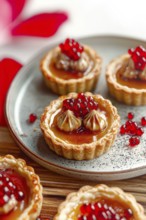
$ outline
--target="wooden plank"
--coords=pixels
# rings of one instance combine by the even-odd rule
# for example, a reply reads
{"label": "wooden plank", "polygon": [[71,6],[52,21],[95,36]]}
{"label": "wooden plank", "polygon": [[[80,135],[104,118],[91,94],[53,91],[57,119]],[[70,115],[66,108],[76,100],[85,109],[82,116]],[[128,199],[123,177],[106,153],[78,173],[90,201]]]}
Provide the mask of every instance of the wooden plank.
{"label": "wooden plank", "polygon": [[57,211],[57,208],[59,205],[65,198],[68,193],[72,192],[77,190],[84,185],[93,185],[93,186],[100,183],[104,183],[110,186],[116,186],[121,188],[125,191],[131,193],[136,197],[137,201],[143,205],[146,212],[146,175],[131,179],[127,180],[115,181],[110,182],[90,181],[79,180],[74,178],[62,176],[51,171],[49,171],[27,157],[19,148],[13,140],[10,134],[9,133],[7,128],[0,128],[0,155],[12,154],[13,155],[17,158],[19,157],[25,159],[27,163],[35,169],[36,173],[40,176],[41,182],[43,186],[43,194],[44,198],[42,211],[41,213],[43,220],[47,220],[48,217],[51,220],[53,219],[53,217]]}

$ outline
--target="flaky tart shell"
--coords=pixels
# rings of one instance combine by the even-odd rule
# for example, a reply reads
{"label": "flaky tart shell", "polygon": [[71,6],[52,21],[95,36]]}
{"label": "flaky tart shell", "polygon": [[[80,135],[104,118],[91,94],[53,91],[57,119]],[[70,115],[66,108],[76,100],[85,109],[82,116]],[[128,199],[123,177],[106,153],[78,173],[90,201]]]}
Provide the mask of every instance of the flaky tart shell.
{"label": "flaky tart shell", "polygon": [[0,167],[9,168],[13,169],[26,179],[27,184],[30,190],[30,196],[27,208],[23,210],[23,211],[20,216],[16,219],[14,220],[36,220],[36,219],[39,215],[41,211],[43,198],[42,193],[42,186],[41,186],[39,177],[35,173],[33,168],[31,167],[26,165],[26,162],[22,159],[17,159],[15,158],[11,155],[7,155],[5,156],[0,156]]}
{"label": "flaky tart shell", "polygon": [[113,106],[109,100],[104,99],[101,95],[93,94],[89,92],[85,92],[85,96],[92,96],[94,99],[96,101],[101,105],[105,107],[110,113],[111,122],[110,126],[105,135],[96,141],[89,143],[82,144],[78,145],[76,144],[68,143],[61,139],[56,136],[55,135],[50,128],[49,123],[51,119],[51,115],[60,107],[64,99],[71,98],[76,98],[78,94],[76,93],[71,93],[65,96],[62,96],[55,100],[50,103],[50,105],[45,108],[44,112],[41,117],[40,124],[41,129],[43,133],[45,140],[51,150],[52,150],[57,154],[68,159],[81,160],[89,160],[98,157],[110,149],[116,137],[119,128],[119,124],[120,118],[117,112],[117,109]]}
{"label": "flaky tart shell", "polygon": [[126,193],[121,189],[117,187],[109,187],[105,185],[101,184],[99,185],[94,186],[96,187],[88,186],[83,186],[78,192],[74,192],[69,194],[64,202],[60,204],[59,208],[58,206],[58,211],[53,220],[73,220],[70,218],[68,218],[68,216],[73,209],[74,208],[79,204],[83,202],[88,202],[89,200],[93,200],[100,196],[109,199],[113,199],[126,205],[132,210],[134,217],[135,220],[146,220],[146,216],[144,214],[144,210],[142,206],[138,203],[136,201],[135,197],[132,195],[128,193]]}
{"label": "flaky tart shell", "polygon": [[55,93],[60,95],[64,95],[71,92],[81,92],[90,91],[94,89],[95,88],[98,81],[101,70],[101,65],[102,61],[100,56],[91,48],[85,45],[84,44],[84,49],[86,53],[90,56],[94,63],[94,65],[91,70],[88,74],[82,77],[77,79],[73,79],[65,80],[60,78],[53,75],[49,68],[49,65],[51,61],[54,51],[56,52],[60,50],[59,46],[49,51],[46,56],[42,59],[40,66],[41,71],[46,85]]}
{"label": "flaky tart shell", "polygon": [[125,54],[121,56],[120,56],[109,63],[106,70],[106,77],[107,83],[109,90],[110,94],[118,101],[124,103],[128,105],[136,105],[134,106],[146,105],[146,89],[142,89],[130,88],[127,86],[122,85],[117,82],[116,77],[115,75],[117,71],[117,67],[121,64],[128,58],[131,56],[129,54]]}

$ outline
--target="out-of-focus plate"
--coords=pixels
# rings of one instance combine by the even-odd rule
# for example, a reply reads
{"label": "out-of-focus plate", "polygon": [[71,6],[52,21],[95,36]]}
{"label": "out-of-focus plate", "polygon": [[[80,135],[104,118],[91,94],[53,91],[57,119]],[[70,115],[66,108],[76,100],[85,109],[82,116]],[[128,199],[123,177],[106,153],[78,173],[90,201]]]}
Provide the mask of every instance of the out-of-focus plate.
{"label": "out-of-focus plate", "polygon": [[[13,82],[9,90],[6,102],[6,115],[9,128],[15,140],[23,151],[29,156],[43,166],[56,172],[74,177],[93,180],[111,180],[131,178],[132,177],[141,175],[146,173],[146,135],[145,133],[141,139],[140,145],[134,148],[130,148],[128,145],[128,136],[122,136],[118,135],[114,144],[109,152],[96,159],[88,161],[82,161],[68,160],[58,156],[47,147],[39,127],[39,119],[44,107],[48,105],[50,101],[59,97],[47,89],[43,81],[39,66],[41,58],[43,57],[50,48],[45,48],[20,70]],[[103,66],[100,80],[94,93],[98,93],[111,100],[112,102],[117,108],[121,117],[121,123],[124,123],[126,119],[127,113],[131,111],[135,113],[135,120],[139,121],[142,116],[146,115],[146,107],[132,107],[121,104],[112,99],[108,94],[105,78],[105,67],[111,59],[115,58],[115,57],[127,52],[127,49],[139,45],[146,47],[146,43],[139,40],[128,38],[108,36],[97,36],[80,39],[80,42],[91,46],[100,54],[103,59]],[[31,112],[37,114],[38,118],[33,124],[29,124],[27,120]]]}

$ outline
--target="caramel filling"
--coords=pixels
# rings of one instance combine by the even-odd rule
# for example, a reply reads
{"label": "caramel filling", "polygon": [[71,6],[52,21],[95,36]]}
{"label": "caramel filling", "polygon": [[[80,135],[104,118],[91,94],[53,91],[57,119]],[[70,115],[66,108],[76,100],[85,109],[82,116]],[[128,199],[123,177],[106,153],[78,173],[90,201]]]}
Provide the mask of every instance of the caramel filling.
{"label": "caramel filling", "polygon": [[94,64],[94,63],[91,59],[90,61],[87,68],[84,72],[82,72],[71,70],[65,70],[57,69],[54,62],[50,62],[49,67],[50,70],[53,76],[64,80],[74,79],[78,79],[83,77],[84,76],[85,76],[91,72],[93,68]]}
{"label": "caramel filling", "polygon": [[76,206],[74,206],[73,210],[69,213],[68,218],[70,220],[77,220],[92,219],[90,220],[99,219],[105,220],[112,219],[120,219],[131,220],[135,220],[132,210],[124,203],[119,202],[114,200],[115,199],[99,198],[97,200],[91,201],[85,203],[81,202]]}
{"label": "caramel filling", "polygon": [[141,89],[146,89],[146,81],[145,77],[146,73],[144,71],[146,71],[146,70],[145,70],[142,72],[134,69],[132,65],[131,65],[129,60],[124,60],[126,61],[122,63],[117,69],[116,75],[116,79],[118,83],[124,86],[126,86],[130,88]]}
{"label": "caramel filling", "polygon": [[57,120],[60,116],[62,113],[61,109],[58,109],[52,116],[52,118],[49,125],[50,127],[50,128],[54,134],[56,136],[62,140],[67,143],[69,143],[77,145],[86,143],[90,143],[98,140],[104,136],[109,128],[111,123],[110,118],[108,114],[105,110],[106,109],[100,108],[100,110],[105,112],[105,116],[107,119],[107,123],[106,127],[102,130],[93,131],[86,128],[82,122],[82,125],[77,129],[72,131],[66,132],[62,130],[59,129],[57,124]]}

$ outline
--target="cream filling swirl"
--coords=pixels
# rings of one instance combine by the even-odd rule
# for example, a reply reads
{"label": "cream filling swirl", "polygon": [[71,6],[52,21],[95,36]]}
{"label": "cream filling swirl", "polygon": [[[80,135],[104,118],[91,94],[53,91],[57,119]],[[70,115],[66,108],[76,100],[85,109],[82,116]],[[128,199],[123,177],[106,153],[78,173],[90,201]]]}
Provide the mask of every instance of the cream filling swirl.
{"label": "cream filling swirl", "polygon": [[85,117],[83,121],[84,126],[88,129],[92,131],[100,131],[104,130],[107,126],[107,121],[105,116],[101,111],[97,110],[93,110],[89,112]]}
{"label": "cream filling swirl", "polygon": [[72,60],[67,56],[60,51],[56,53],[55,52],[53,59],[55,63],[56,68],[61,70],[70,71],[82,72],[86,71],[89,65],[90,60],[89,59],[89,55],[88,57],[87,53],[83,52],[81,55],[80,59],[76,61]]}
{"label": "cream filling swirl", "polygon": [[135,79],[146,80],[146,66],[143,71],[141,71],[135,70],[135,68],[133,60],[131,58],[126,62],[125,62],[121,68],[120,68],[122,73],[122,77],[129,79]]}
{"label": "cream filling swirl", "polygon": [[82,122],[81,123],[81,118],[77,118],[72,111],[68,110],[66,111],[61,113],[61,116],[59,113],[59,116],[57,118],[57,125],[60,129],[61,130],[68,132],[75,130],[76,130],[80,127]]}

